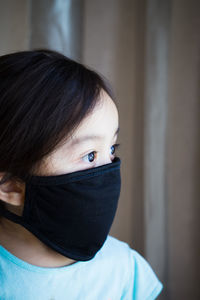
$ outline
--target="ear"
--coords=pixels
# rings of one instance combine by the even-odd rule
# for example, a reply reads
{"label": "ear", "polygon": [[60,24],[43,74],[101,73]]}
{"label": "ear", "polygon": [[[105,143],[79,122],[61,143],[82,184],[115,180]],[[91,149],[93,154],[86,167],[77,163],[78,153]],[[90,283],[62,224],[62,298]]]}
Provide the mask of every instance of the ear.
{"label": "ear", "polygon": [[[16,206],[20,206],[24,203],[25,187],[25,183],[21,183],[13,180],[9,180],[3,184],[0,184],[0,199],[5,202],[12,205]],[[2,178],[2,172],[0,175],[0,178]]]}

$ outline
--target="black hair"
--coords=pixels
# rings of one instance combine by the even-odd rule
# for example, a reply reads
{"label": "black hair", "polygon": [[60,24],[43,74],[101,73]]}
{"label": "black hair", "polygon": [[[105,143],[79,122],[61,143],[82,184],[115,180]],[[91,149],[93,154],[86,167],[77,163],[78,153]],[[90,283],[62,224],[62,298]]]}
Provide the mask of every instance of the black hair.
{"label": "black hair", "polygon": [[[17,181],[30,175],[35,167],[42,159],[53,151],[75,130],[80,123],[92,110],[100,99],[100,93],[102,89],[115,101],[113,91],[109,83],[104,76],[98,73],[77,61],[75,61],[56,51],[45,49],[35,49],[35,50],[15,52],[0,56],[0,172],[5,173],[0,182],[2,184],[7,181],[13,179]],[[0,199],[0,212],[3,204]]]}

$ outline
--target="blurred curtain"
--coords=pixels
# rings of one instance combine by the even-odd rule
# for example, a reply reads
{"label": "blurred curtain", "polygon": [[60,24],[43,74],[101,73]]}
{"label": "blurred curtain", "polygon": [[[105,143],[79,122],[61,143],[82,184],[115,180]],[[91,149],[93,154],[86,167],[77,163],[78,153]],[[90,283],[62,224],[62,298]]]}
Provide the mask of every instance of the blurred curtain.
{"label": "blurred curtain", "polygon": [[45,47],[57,50],[97,70],[110,80],[116,94],[120,118],[120,126],[119,141],[121,145],[119,154],[122,160],[122,189],[117,213],[110,234],[129,243],[131,247],[135,249],[145,256],[164,285],[164,290],[159,299],[180,300],[195,300],[200,298],[198,265],[200,260],[199,207],[200,187],[199,183],[200,143],[200,92],[199,88],[200,72],[200,41],[199,37],[200,19],[200,2],[196,0],[100,0],[0,0],[0,55],[19,50]]}
{"label": "blurred curtain", "polygon": [[79,0],[18,0],[8,0],[6,1],[0,1],[0,12],[1,16],[0,21],[0,34],[1,38],[0,51],[1,54],[18,50],[39,48],[44,47],[60,51],[74,59],[81,59],[81,54],[82,26],[83,22],[82,18],[83,12],[83,1]]}
{"label": "blurred curtain", "polygon": [[58,0],[54,1],[46,0],[35,0],[30,2],[30,8],[29,6],[31,25],[31,33],[30,37],[29,46],[32,49],[38,47],[45,47],[63,52],[70,57],[74,59],[80,59],[82,46],[81,47],[82,35],[82,26],[83,2],[80,0]]}

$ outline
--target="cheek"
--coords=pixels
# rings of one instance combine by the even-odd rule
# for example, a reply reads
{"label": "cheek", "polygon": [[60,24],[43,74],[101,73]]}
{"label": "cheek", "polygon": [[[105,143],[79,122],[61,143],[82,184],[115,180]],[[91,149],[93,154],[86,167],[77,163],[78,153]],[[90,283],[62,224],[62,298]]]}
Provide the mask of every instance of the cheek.
{"label": "cheek", "polygon": [[40,171],[36,174],[41,175],[47,175],[45,176],[56,175],[66,174],[74,171],[75,165],[74,160],[76,155],[70,152],[58,151],[54,153],[53,153],[47,158],[45,160],[40,167]]}

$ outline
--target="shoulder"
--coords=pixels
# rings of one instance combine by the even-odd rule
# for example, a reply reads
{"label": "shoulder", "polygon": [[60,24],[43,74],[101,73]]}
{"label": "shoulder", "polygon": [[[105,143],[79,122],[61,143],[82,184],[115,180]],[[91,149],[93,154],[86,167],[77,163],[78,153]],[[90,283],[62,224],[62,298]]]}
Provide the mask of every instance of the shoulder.
{"label": "shoulder", "polygon": [[98,259],[103,261],[108,260],[109,264],[113,263],[118,268],[123,268],[127,271],[126,267],[128,267],[130,258],[130,247],[127,243],[116,238],[110,235],[108,235],[106,240],[99,252],[96,255]]}
{"label": "shoulder", "polygon": [[135,250],[130,247],[126,242],[119,240],[109,234],[102,248],[102,251],[99,252],[99,258],[108,257],[105,259],[109,260],[109,264],[114,264],[117,269],[123,277],[120,277],[124,279],[123,295],[122,299],[130,300],[135,299],[151,300],[155,299],[161,291],[163,287],[152,268],[146,259]]}
{"label": "shoulder", "polygon": [[129,251],[130,247],[127,243],[116,238],[110,235],[108,235],[106,240],[102,248],[102,253],[106,252],[108,254],[117,254],[121,253],[123,255],[127,256],[127,251]]}

